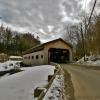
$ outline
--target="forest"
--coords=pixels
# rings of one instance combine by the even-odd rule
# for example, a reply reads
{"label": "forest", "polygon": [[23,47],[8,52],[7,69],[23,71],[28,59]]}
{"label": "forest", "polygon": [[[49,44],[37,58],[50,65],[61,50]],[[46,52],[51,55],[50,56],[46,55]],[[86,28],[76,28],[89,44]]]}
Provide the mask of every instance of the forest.
{"label": "forest", "polygon": [[40,41],[38,37],[36,39],[33,34],[29,33],[25,33],[15,32],[10,29],[11,28],[5,27],[2,25],[0,27],[0,53],[4,53],[8,55],[22,55],[23,51],[24,51],[30,48],[39,44],[40,44]]}
{"label": "forest", "polygon": [[69,37],[69,42],[73,45],[74,49],[73,47],[74,53],[74,57],[75,59],[79,59],[84,56],[86,55],[90,56],[88,55],[100,55],[100,43],[99,45],[100,41],[100,15],[97,15],[92,17],[90,22],[88,26],[88,22],[87,24],[88,20],[88,17],[83,17],[83,18],[82,22],[72,26],[67,26],[66,29],[67,30],[66,33],[68,35],[64,36],[64,37],[66,41],[66,37]]}

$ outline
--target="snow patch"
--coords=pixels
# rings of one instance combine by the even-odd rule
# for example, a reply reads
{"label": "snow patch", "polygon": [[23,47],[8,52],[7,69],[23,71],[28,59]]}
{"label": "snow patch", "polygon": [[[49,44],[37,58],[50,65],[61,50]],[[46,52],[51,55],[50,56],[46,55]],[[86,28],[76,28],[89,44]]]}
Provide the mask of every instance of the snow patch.
{"label": "snow patch", "polygon": [[33,93],[35,88],[39,86],[43,87],[44,86],[47,84],[48,84],[47,78],[48,80],[48,75],[53,75],[54,73],[54,66],[48,65],[42,65],[44,66],[39,66],[27,68],[23,68],[26,70],[6,77],[1,78],[0,81],[0,100],[33,100],[35,99]]}
{"label": "snow patch", "polygon": [[56,75],[56,76],[51,86],[43,99],[44,100],[63,100],[63,91],[64,83],[64,79],[63,75]]}
{"label": "snow patch", "polygon": [[86,61],[84,61],[84,57],[82,57],[79,61],[78,59],[77,64],[92,65],[100,66],[100,55],[95,55],[97,56],[93,55],[90,55],[92,56],[85,56]]}
{"label": "snow patch", "polygon": [[18,64],[22,61],[9,61],[11,60],[4,62],[5,63],[0,63],[0,71],[5,71],[10,70],[15,68],[19,68],[20,66],[20,64]]}

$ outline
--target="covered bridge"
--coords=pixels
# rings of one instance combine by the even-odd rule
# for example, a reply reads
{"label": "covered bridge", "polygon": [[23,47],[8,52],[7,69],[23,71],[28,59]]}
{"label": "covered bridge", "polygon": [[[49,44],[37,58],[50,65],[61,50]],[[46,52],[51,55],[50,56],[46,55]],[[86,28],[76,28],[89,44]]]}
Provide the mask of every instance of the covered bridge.
{"label": "covered bridge", "polygon": [[60,38],[52,41],[50,41],[35,47],[28,50],[23,53],[23,63],[27,65],[36,65],[49,64],[50,62],[63,63],[67,63],[72,61],[72,48],[71,44],[68,43],[63,40],[63,39]]}

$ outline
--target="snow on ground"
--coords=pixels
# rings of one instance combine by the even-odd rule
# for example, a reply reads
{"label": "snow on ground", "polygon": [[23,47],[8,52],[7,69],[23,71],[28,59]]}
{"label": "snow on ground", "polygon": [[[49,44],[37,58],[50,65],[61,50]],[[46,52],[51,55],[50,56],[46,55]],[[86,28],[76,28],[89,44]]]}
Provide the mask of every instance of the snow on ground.
{"label": "snow on ground", "polygon": [[10,60],[3,63],[0,63],[0,71],[5,71],[13,69],[16,67],[18,67],[16,68],[20,67],[19,63],[22,61],[12,61]]}
{"label": "snow on ground", "polygon": [[85,57],[86,59],[85,63],[84,61],[84,57],[82,57],[79,61],[78,59],[77,64],[92,65],[100,66],[100,55],[96,56],[92,55],[91,56],[87,56]]}
{"label": "snow on ground", "polygon": [[63,91],[64,83],[64,79],[63,75],[56,75],[56,77],[53,82],[51,86],[45,96],[43,100],[63,100]]}
{"label": "snow on ground", "polygon": [[[0,100],[34,100],[34,95],[33,97],[34,91],[34,89],[37,87],[43,86],[47,84],[48,83],[47,81],[48,75],[50,75],[54,74],[54,66],[48,65],[42,65],[44,66],[39,66],[27,68],[27,70],[11,75],[0,79]],[[26,69],[25,67],[24,69]]]}

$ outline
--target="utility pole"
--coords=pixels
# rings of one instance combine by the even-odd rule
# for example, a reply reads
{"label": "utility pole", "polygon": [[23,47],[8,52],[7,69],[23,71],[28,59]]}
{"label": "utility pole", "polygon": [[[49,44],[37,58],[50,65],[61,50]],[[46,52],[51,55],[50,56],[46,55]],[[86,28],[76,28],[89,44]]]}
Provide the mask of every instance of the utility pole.
{"label": "utility pole", "polygon": [[87,28],[87,30],[90,24],[91,19],[93,14],[94,9],[96,5],[97,0],[95,0],[94,3],[90,16],[88,21]]}
{"label": "utility pole", "polygon": [[90,24],[93,13],[95,7],[97,2],[97,0],[95,0],[93,5],[92,10],[90,14],[90,16],[88,20],[88,23],[86,25],[86,19],[85,22],[85,35],[86,35],[88,28]]}
{"label": "utility pole", "polygon": [[[0,17],[0,20],[2,20],[2,17]],[[2,21],[1,24],[2,26]]]}
{"label": "utility pole", "polygon": [[82,42],[84,53],[83,51],[84,55],[84,62],[86,60],[85,57],[85,52],[86,54],[85,49],[85,43],[84,38],[84,34],[85,34],[86,35],[88,28],[90,24],[93,13],[94,9],[96,5],[97,0],[95,0],[93,5],[92,10],[90,14],[90,16],[88,20],[88,23],[86,25],[86,18],[85,21],[85,33],[83,34],[83,30],[82,25],[81,23],[81,30]]}
{"label": "utility pole", "polygon": [[83,31],[83,27],[81,22],[81,32],[82,42],[82,46],[83,50],[84,62],[86,60],[85,57],[86,52],[85,51],[85,41]]}

